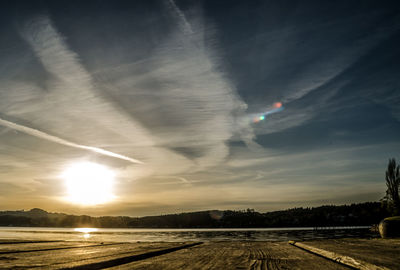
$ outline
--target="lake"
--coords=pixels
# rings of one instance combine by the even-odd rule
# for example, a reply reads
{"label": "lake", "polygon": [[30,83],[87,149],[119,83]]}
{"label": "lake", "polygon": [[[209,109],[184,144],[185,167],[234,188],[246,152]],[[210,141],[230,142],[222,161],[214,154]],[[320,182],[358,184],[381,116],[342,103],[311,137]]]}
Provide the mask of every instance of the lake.
{"label": "lake", "polygon": [[224,228],[212,229],[126,229],[120,228],[116,229],[96,228],[49,228],[27,227],[0,227],[0,239],[39,240],[95,241],[128,242],[172,242],[195,241],[276,241],[324,239],[333,238],[365,238],[378,237],[377,234],[370,231],[368,226],[360,226],[356,227],[334,227],[314,229],[310,227],[304,228],[268,228],[228,229]]}

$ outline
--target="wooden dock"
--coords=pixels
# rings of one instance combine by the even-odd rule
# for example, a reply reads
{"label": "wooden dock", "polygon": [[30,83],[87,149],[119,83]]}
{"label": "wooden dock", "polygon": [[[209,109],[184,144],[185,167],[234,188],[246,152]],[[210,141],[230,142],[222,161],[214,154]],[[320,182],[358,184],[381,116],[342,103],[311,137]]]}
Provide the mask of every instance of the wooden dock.
{"label": "wooden dock", "polygon": [[[203,243],[195,242],[126,243],[51,241],[0,241],[0,269],[155,269],[277,269],[322,269],[326,270],[335,269],[355,269],[317,255],[306,250],[284,242],[207,242]],[[400,269],[400,239],[393,240],[374,239],[370,240],[354,239],[343,239],[339,240],[322,240],[301,242],[304,246],[326,251],[332,254],[347,256],[355,261],[364,263],[372,269]]]}

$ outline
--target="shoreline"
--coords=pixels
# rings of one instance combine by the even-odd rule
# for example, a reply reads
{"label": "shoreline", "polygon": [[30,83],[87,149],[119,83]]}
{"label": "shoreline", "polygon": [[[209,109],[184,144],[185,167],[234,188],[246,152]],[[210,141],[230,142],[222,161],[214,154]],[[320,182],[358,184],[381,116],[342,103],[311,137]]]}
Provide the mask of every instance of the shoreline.
{"label": "shoreline", "polygon": [[291,240],[300,241],[317,239],[352,238],[371,238],[379,236],[375,232],[371,232],[369,227],[347,227],[320,229],[316,230],[310,227],[306,228],[259,228],[255,229],[251,228],[209,229],[126,229],[82,228],[48,228],[26,227],[4,227],[0,229],[0,238],[16,239],[47,240],[66,240],[94,242],[98,241],[127,242],[160,242],[158,241],[171,242],[200,241],[204,242],[215,241],[287,241]]}

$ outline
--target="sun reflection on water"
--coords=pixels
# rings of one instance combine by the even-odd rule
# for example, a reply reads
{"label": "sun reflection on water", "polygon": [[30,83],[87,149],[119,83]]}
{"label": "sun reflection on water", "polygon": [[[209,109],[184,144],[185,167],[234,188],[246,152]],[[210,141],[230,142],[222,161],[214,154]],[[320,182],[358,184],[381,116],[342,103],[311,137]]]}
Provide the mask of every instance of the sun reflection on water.
{"label": "sun reflection on water", "polygon": [[98,229],[96,228],[75,228],[74,231],[83,233],[83,238],[87,239],[91,237],[91,234],[90,233],[98,231]]}

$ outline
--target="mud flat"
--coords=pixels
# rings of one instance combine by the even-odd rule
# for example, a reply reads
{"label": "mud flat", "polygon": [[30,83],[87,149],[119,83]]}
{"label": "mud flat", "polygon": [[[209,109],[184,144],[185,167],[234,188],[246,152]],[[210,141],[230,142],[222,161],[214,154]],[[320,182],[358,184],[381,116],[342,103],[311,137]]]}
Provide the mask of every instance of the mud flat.
{"label": "mud flat", "polygon": [[[349,267],[317,255],[285,242],[243,242],[239,241],[225,242],[153,242],[131,243],[51,241],[0,241],[0,269],[139,269],[311,269],[349,269]],[[376,269],[399,269],[400,263],[400,240],[374,239],[370,240],[356,239],[341,239],[339,240],[321,240],[300,242],[308,246],[333,253],[350,257],[356,261],[364,262]]]}

